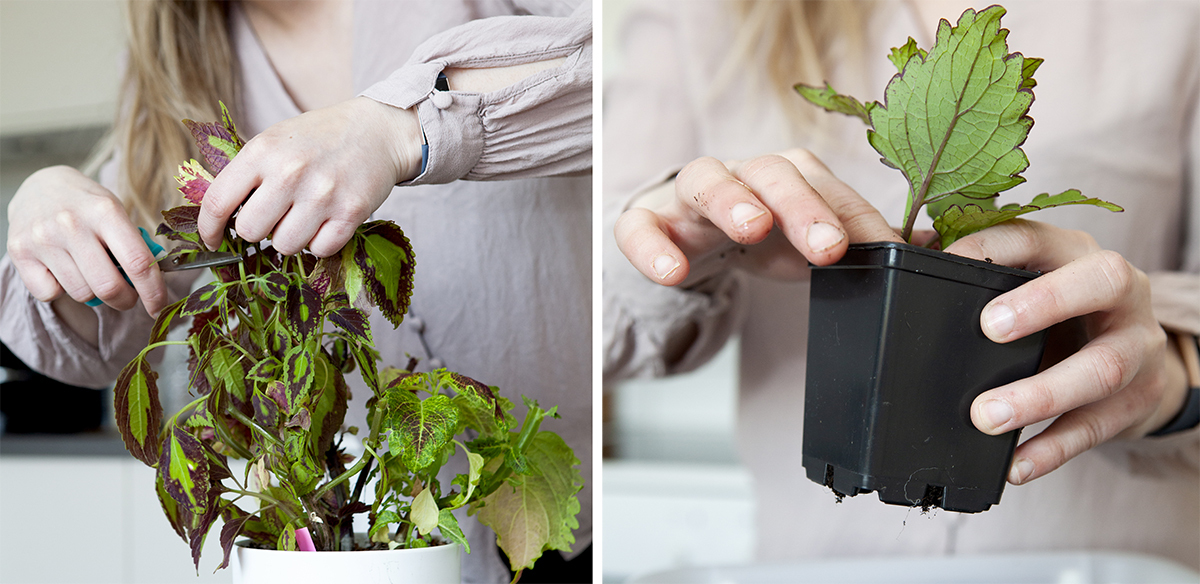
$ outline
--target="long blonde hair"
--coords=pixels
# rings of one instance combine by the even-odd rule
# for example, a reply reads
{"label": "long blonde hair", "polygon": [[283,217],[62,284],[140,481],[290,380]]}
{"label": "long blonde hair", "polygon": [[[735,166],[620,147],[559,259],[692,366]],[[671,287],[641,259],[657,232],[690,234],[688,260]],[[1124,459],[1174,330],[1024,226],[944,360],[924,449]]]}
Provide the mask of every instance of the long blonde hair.
{"label": "long blonde hair", "polygon": [[131,0],[127,3],[128,53],[117,118],[112,129],[85,166],[84,173],[94,174],[100,165],[117,153],[121,156],[117,192],[136,224],[152,229],[162,220],[159,211],[182,201],[173,178],[177,165],[199,154],[190,135],[180,121],[185,118],[207,121],[219,119],[218,100],[232,105],[237,103],[237,64],[229,30],[229,2],[219,0]]}
{"label": "long blonde hair", "polygon": [[796,126],[807,126],[818,119],[816,107],[804,106],[792,88],[797,83],[816,85],[823,84],[834,65],[846,65],[863,70],[863,47],[866,19],[871,4],[862,0],[731,0],[730,5],[739,24],[730,57],[717,75],[715,86],[727,81],[733,71],[741,69],[765,69],[767,81]]}

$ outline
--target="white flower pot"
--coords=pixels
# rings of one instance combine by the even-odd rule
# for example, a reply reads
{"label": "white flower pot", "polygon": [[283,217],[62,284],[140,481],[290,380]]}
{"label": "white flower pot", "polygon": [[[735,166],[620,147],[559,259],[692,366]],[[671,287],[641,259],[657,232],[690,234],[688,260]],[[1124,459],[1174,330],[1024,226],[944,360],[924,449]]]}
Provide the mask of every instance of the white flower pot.
{"label": "white flower pot", "polygon": [[455,543],[426,548],[371,551],[327,552],[310,552],[266,550],[243,547],[239,541],[235,546],[231,566],[234,584],[297,584],[307,582],[352,582],[358,584],[459,584],[461,580],[460,569],[460,545]]}

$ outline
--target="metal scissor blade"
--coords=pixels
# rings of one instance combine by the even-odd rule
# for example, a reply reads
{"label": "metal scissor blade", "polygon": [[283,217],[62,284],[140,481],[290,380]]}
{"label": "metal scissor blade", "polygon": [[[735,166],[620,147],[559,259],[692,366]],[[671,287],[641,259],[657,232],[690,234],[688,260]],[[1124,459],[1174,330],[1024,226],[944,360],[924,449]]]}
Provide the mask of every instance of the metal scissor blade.
{"label": "metal scissor blade", "polygon": [[159,260],[160,271],[166,272],[223,266],[241,262],[244,258],[239,254],[231,252],[199,252],[185,252],[177,254],[171,254]]}

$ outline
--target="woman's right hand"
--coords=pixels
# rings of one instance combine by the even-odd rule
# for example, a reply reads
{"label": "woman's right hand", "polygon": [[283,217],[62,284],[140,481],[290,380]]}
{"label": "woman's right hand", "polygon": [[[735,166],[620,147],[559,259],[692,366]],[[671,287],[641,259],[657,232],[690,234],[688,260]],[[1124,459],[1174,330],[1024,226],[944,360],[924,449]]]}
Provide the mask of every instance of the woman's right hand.
{"label": "woman's right hand", "polygon": [[[167,293],[165,283],[152,255],[118,199],[113,193],[73,168],[61,165],[40,170],[29,176],[18,189],[8,207],[9,232],[7,244],[8,254],[27,288],[36,299],[48,302],[67,296],[81,304],[97,297],[115,309],[126,310],[134,307],[140,297],[147,312],[153,316],[166,305]],[[133,285],[128,285],[109,256],[110,251],[123,268]]]}
{"label": "woman's right hand", "polygon": [[902,241],[877,210],[837,177],[808,150],[795,149],[728,164],[706,156],[690,163],[670,182],[640,198],[615,224],[614,233],[619,249],[635,267],[651,280],[667,286],[696,283],[717,272],[736,267],[777,279],[797,279],[807,273],[807,264],[828,265],[840,259],[850,242]]}

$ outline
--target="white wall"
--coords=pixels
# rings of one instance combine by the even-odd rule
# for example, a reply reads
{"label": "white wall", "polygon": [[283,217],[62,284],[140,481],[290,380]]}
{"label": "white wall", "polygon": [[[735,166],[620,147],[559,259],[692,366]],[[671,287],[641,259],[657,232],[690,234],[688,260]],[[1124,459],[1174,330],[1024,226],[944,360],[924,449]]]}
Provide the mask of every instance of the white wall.
{"label": "white wall", "polygon": [[124,42],[122,3],[118,0],[2,0],[0,4],[0,135],[7,136],[78,127],[109,124],[114,116],[119,73],[119,61]]}

